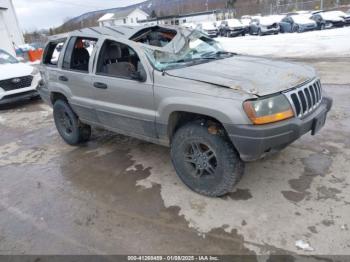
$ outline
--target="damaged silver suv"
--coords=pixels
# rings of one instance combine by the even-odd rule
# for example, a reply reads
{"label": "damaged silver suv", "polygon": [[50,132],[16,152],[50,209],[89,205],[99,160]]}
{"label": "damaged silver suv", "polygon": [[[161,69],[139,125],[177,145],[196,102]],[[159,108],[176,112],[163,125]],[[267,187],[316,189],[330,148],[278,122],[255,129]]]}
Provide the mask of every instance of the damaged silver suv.
{"label": "damaged silver suv", "polygon": [[44,100],[53,106],[54,120],[59,133],[68,144],[75,145],[88,141],[91,134],[91,126],[101,127],[122,134],[170,147],[172,161],[176,171],[183,182],[194,191],[207,196],[221,196],[231,191],[244,172],[244,162],[258,159],[270,152],[281,150],[303,135],[309,132],[314,135],[323,127],[333,101],[322,93],[321,83],[314,70],[310,67],[256,57],[238,55],[228,52],[221,48],[219,43],[200,32],[174,27],[139,27],[121,26],[117,27],[88,28],[52,38],[46,46],[41,67],[43,80],[38,90]]}

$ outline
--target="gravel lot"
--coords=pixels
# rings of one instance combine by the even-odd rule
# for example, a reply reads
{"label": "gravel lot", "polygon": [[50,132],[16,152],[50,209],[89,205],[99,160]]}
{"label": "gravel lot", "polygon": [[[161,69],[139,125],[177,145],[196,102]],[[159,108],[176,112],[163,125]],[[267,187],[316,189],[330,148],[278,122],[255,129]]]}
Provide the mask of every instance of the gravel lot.
{"label": "gravel lot", "polygon": [[[54,126],[51,109],[40,101],[33,101],[0,108],[0,254],[138,254],[304,254],[317,255],[328,254],[350,254],[350,176],[350,104],[350,57],[340,58],[289,58],[316,66],[320,72],[326,92],[334,99],[334,107],[329,116],[325,128],[316,136],[307,135],[280,153],[267,159],[247,164],[246,174],[234,192],[225,198],[215,199],[207,198],[191,192],[179,181],[170,162],[169,149],[130,138],[95,129],[92,141],[79,148],[67,146],[60,138]],[[310,251],[300,250],[295,243],[301,240],[310,245]]]}

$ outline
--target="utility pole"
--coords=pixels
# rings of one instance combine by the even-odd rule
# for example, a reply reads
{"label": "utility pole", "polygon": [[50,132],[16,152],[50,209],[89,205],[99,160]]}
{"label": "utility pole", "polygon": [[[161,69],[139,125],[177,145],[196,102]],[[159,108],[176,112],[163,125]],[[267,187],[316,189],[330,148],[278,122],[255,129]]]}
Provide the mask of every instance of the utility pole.
{"label": "utility pole", "polygon": [[324,0],[321,0],[320,9],[323,10],[324,8]]}
{"label": "utility pole", "polygon": [[273,11],[273,4],[271,2],[270,7],[270,15],[272,15]]}

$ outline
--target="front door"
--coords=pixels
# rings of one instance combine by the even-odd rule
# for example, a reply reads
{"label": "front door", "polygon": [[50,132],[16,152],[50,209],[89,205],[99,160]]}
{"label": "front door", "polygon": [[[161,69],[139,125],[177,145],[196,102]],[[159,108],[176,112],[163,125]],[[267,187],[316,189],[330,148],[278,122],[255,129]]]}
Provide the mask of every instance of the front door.
{"label": "front door", "polygon": [[111,129],[119,133],[139,137],[144,139],[156,137],[153,83],[150,73],[145,69],[143,61],[128,41],[122,42],[106,39],[100,49],[93,79],[94,92],[97,114],[99,120],[107,129]]}

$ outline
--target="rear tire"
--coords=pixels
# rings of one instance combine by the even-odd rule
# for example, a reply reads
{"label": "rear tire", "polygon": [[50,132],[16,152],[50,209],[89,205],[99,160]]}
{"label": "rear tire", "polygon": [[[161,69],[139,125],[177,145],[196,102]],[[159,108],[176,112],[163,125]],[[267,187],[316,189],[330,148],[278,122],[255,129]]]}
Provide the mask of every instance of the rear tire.
{"label": "rear tire", "polygon": [[199,123],[193,122],[182,127],[175,133],[171,145],[171,156],[174,167],[181,180],[192,190],[200,194],[211,197],[217,197],[222,196],[232,191],[233,187],[238,183],[244,171],[244,164],[240,159],[238,154],[223,132],[212,134],[208,131],[208,127]]}
{"label": "rear tire", "polygon": [[67,102],[59,100],[54,103],[53,110],[54,119],[56,127],[60,135],[67,144],[72,145],[77,145],[86,142],[90,139],[91,135],[91,126],[81,123],[77,115],[73,111]]}

